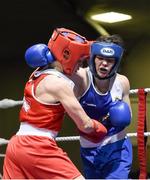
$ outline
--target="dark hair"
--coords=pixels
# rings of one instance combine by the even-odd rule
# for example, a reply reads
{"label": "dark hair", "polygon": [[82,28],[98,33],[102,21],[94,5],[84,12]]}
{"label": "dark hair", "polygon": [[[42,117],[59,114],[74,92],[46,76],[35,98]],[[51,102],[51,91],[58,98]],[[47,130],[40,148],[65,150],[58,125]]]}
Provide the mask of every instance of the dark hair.
{"label": "dark hair", "polygon": [[99,36],[96,40],[96,41],[101,42],[111,43],[115,43],[115,44],[119,45],[124,48],[124,42],[122,38],[121,39],[120,35],[116,34],[112,35],[105,35]]}

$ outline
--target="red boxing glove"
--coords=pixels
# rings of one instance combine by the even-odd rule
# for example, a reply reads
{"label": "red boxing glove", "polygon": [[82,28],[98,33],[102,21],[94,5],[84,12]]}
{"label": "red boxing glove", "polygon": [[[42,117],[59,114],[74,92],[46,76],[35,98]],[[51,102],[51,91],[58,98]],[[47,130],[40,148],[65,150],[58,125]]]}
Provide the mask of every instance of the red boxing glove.
{"label": "red boxing glove", "polygon": [[97,143],[101,141],[106,135],[107,134],[107,130],[104,125],[99,122],[98,121],[93,119],[92,122],[93,122],[93,126],[94,130],[93,131],[89,133],[84,133],[86,132],[79,131],[81,136],[82,136],[86,139],[92,142]]}

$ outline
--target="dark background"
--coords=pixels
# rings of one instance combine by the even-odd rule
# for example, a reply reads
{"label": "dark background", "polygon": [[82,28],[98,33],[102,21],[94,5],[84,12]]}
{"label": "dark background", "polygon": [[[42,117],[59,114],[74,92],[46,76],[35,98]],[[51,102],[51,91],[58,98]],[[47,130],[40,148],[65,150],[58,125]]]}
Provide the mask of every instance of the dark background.
{"label": "dark background", "polygon": [[[26,64],[24,58],[25,50],[30,46],[37,43],[47,43],[51,35],[54,28],[59,27],[63,27],[71,29],[87,37],[87,39],[92,40],[96,39],[99,35],[106,34],[120,34],[125,42],[126,48],[126,52],[122,61],[120,71],[123,74],[127,76],[130,81],[131,89],[142,88],[146,88],[150,87],[150,59],[149,61],[150,53],[150,0],[94,0],[44,0],[40,1],[30,0],[20,0],[6,1],[1,1],[0,12],[0,60],[1,64],[0,73],[1,80],[0,99],[8,98],[16,100],[22,100],[23,94],[23,89],[28,77],[32,71]],[[18,119],[19,107],[16,107],[8,109],[0,109],[0,137],[8,139],[17,131],[19,124]],[[115,11],[132,15],[133,19],[132,20],[119,23],[112,24],[93,22],[89,19],[89,15],[93,12],[106,12],[108,11]],[[79,154],[79,141],[73,142],[64,142],[59,143],[68,153],[73,162],[81,169],[81,164]],[[138,100],[136,95],[131,97],[131,101],[133,110],[133,118],[131,126],[128,129],[129,132],[137,132],[137,106]],[[66,118],[65,120],[64,127],[60,135],[67,136],[77,135],[74,129],[74,125],[70,119]],[[137,176],[139,168],[137,153],[137,142],[135,138],[132,139],[134,150],[134,159],[132,173],[132,178]],[[149,110],[150,99],[148,94],[147,101],[147,118],[149,119],[150,115]],[[0,153],[5,152],[5,146],[0,147]],[[2,169],[3,158],[0,158],[0,163],[1,173]],[[148,172],[150,172],[150,166],[148,162]],[[150,131],[150,126],[148,123],[148,131]]]}

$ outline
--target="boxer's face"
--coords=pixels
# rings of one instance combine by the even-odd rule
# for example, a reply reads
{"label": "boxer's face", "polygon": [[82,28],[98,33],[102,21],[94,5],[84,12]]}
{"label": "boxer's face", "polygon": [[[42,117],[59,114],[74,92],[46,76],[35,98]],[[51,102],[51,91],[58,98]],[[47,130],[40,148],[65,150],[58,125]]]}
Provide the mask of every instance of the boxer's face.
{"label": "boxer's face", "polygon": [[95,66],[97,74],[102,78],[104,78],[108,76],[111,70],[115,63],[115,59],[113,58],[105,58],[100,56],[96,56],[95,59]]}

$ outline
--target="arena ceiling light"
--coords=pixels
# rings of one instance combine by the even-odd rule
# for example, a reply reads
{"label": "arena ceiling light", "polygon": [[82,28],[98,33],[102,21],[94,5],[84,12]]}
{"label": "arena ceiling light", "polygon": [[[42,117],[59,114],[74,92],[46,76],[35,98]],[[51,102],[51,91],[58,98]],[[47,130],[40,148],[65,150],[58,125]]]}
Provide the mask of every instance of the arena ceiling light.
{"label": "arena ceiling light", "polygon": [[108,12],[106,13],[91,15],[91,19],[97,21],[109,23],[114,23],[123,21],[132,19],[132,16],[125,14],[114,12]]}

